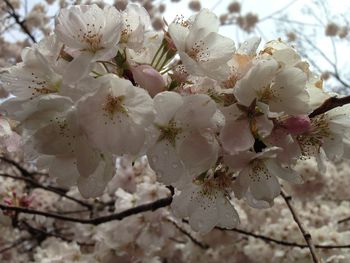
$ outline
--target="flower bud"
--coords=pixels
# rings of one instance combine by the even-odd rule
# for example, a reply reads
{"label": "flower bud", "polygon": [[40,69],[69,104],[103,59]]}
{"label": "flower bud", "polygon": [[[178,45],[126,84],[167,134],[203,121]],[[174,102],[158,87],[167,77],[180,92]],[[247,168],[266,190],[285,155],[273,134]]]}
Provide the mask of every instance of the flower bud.
{"label": "flower bud", "polygon": [[131,69],[135,82],[140,85],[140,87],[148,91],[153,98],[156,94],[161,92],[165,90],[165,82],[161,74],[151,66],[149,65],[137,65],[139,66],[131,67]]}
{"label": "flower bud", "polygon": [[283,122],[284,126],[290,133],[294,135],[298,135],[306,132],[310,129],[311,125],[311,122],[308,116],[306,115],[297,115],[299,116],[294,116],[290,117],[286,120]]}
{"label": "flower bud", "polygon": [[196,12],[200,11],[201,7],[201,3],[197,0],[191,0],[193,1],[189,2],[189,9]]}
{"label": "flower bud", "polygon": [[239,2],[232,2],[230,5],[229,3],[228,10],[230,13],[239,13],[241,9],[241,6]]}
{"label": "flower bud", "polygon": [[333,36],[337,35],[338,31],[339,31],[339,27],[336,23],[332,22],[328,23],[325,29],[325,35],[328,36],[332,37]]}

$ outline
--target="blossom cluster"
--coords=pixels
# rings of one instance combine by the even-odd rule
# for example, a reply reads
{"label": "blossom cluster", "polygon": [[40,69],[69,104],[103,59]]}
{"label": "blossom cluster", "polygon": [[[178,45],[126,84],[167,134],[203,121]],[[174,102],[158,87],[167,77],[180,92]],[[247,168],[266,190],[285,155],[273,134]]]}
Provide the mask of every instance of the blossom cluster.
{"label": "blossom cluster", "polygon": [[56,18],[54,33],[31,47],[23,50],[21,63],[2,70],[0,79],[4,87],[12,96],[0,106],[6,116],[18,122],[27,161],[35,162],[38,167],[47,169],[62,187],[77,185],[81,195],[87,198],[102,196],[107,185],[115,175],[117,157],[128,156],[133,160],[146,155],[150,167],[156,174],[158,182],[176,187],[176,192],[171,206],[175,215],[181,218],[187,218],[193,230],[206,233],[215,227],[234,228],[240,219],[232,201],[243,198],[251,207],[264,208],[272,206],[281,189],[280,183],[284,181],[300,184],[303,180],[295,168],[299,161],[315,158],[321,172],[325,167],[325,160],[346,157],[349,153],[349,106],[339,107],[314,116],[310,114],[331,96],[322,90],[322,80],[317,77],[292,47],[279,40],[269,42],[259,51],[260,38],[254,37],[235,47],[234,41],[218,33],[220,21],[213,13],[206,9],[187,19],[179,16],[160,33],[152,30],[149,16],[145,8],[130,3],[122,13],[112,6],[80,5],[62,9]]}

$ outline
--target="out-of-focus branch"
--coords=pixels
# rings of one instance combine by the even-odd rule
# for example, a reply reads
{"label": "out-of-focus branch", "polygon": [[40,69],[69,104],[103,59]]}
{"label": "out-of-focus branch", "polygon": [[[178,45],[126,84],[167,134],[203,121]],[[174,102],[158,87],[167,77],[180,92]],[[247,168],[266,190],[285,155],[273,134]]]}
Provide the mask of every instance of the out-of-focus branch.
{"label": "out-of-focus branch", "polygon": [[44,190],[52,192],[60,196],[64,197],[81,205],[91,210],[93,206],[90,204],[76,198],[70,196],[58,189],[54,187],[50,186],[45,186],[41,184],[35,180],[28,177],[15,176],[6,174],[1,174],[0,172],[0,176],[8,178],[12,178],[12,179],[24,181],[30,185],[34,187],[44,189]]}
{"label": "out-of-focus branch", "polygon": [[[236,232],[240,234],[252,237],[258,239],[260,239],[268,243],[273,243],[278,245],[292,247],[304,248],[308,248],[310,247],[306,244],[302,244],[294,242],[284,241],[286,240],[280,240],[267,236],[263,235],[237,228],[230,229],[220,228],[222,227],[217,227],[215,228],[224,231],[231,231]],[[314,244],[315,248],[322,249],[343,249],[345,248],[350,249],[350,244],[338,245],[322,245]]]}
{"label": "out-of-focus branch", "polygon": [[169,187],[171,191],[171,196],[157,200],[153,202],[137,206],[126,210],[122,212],[90,219],[83,219],[61,215],[56,213],[52,213],[28,208],[21,207],[11,206],[0,204],[0,209],[7,211],[14,211],[18,213],[30,214],[35,215],[39,215],[50,218],[54,218],[60,220],[84,224],[88,224],[97,225],[108,222],[116,220],[121,220],[132,215],[133,215],[149,211],[154,211],[160,208],[165,207],[170,205],[172,201],[174,192],[172,187]]}
{"label": "out-of-focus branch", "polygon": [[4,161],[5,162],[14,166],[23,176],[28,177],[32,177],[33,174],[31,173],[23,167],[20,164],[13,160],[8,158],[5,156],[0,156],[0,160]]}
{"label": "out-of-focus branch", "polygon": [[8,13],[15,21],[21,28],[24,32],[26,34],[27,34],[30,39],[35,43],[37,42],[35,38],[29,30],[25,24],[25,20],[21,20],[20,17],[15,10],[13,6],[8,0],[4,0],[5,3],[8,8]]}
{"label": "out-of-focus branch", "polygon": [[315,247],[313,243],[311,235],[305,228],[296,211],[292,205],[291,202],[291,196],[287,195],[282,188],[281,193],[281,195],[285,201],[292,215],[294,220],[298,226],[306,242],[311,254],[313,262],[315,263],[319,263],[321,262],[316,252]]}
{"label": "out-of-focus branch", "polygon": [[0,254],[4,253],[9,250],[19,246],[25,242],[31,239],[29,238],[21,238],[15,241],[10,245],[1,249],[0,250]]}
{"label": "out-of-focus branch", "polygon": [[342,106],[350,103],[350,96],[346,96],[344,97],[331,97],[325,101],[324,102],[322,105],[317,108],[311,113],[309,115],[310,118],[312,118],[316,116],[324,113],[337,107],[341,107]]}
{"label": "out-of-focus branch", "polygon": [[178,226],[177,222],[170,218],[167,219],[167,220],[172,223],[175,227],[176,228],[182,233],[186,236],[196,245],[200,247],[200,248],[205,250],[209,248],[209,245],[206,244],[201,242],[191,235],[191,233],[190,233],[179,225]]}
{"label": "out-of-focus branch", "polygon": [[345,217],[347,218],[344,218],[338,221],[337,223],[339,224],[344,223],[348,221],[350,221],[350,217]]}

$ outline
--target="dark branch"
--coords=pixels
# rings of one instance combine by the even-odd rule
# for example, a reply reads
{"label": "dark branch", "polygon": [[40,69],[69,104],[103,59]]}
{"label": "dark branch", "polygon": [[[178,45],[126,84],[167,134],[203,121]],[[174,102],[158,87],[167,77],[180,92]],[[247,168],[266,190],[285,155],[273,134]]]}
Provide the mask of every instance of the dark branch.
{"label": "dark branch", "polygon": [[297,224],[306,242],[309,249],[314,263],[319,263],[321,262],[319,259],[315,250],[315,247],[312,240],[311,235],[305,228],[298,216],[297,213],[291,203],[291,196],[287,195],[284,191],[285,190],[281,190],[281,195],[285,201],[292,215],[294,220]]}
{"label": "dark branch", "polygon": [[15,161],[8,158],[4,156],[0,156],[0,160],[4,161],[5,162],[14,166],[23,176],[28,177],[32,177],[33,174],[31,173],[20,165]]}
{"label": "dark branch", "polygon": [[350,96],[345,96],[347,97],[340,97],[342,98],[336,97],[332,97],[328,99],[320,106],[311,113],[309,115],[310,118],[312,118],[316,116],[324,113],[337,107],[341,107],[342,106],[350,103]]}
{"label": "dark branch", "polygon": [[173,220],[169,218],[168,217],[168,221],[172,223],[177,229],[191,240],[194,244],[198,246],[202,249],[205,250],[209,248],[209,245],[206,244],[201,242],[192,236],[191,233],[190,233],[179,225]]}
{"label": "dark branch", "polygon": [[83,219],[61,215],[56,213],[51,213],[23,207],[9,206],[0,204],[0,209],[7,211],[14,211],[18,213],[23,213],[28,214],[39,215],[60,220],[78,223],[84,224],[88,224],[97,225],[115,220],[121,220],[129,216],[141,213],[148,211],[154,211],[160,208],[168,206],[171,204],[173,198],[171,194],[171,196],[157,200],[153,202],[131,208],[119,213],[99,217],[90,219]]}
{"label": "dark branch", "polygon": [[25,24],[25,21],[20,19],[20,17],[15,10],[13,6],[8,0],[4,0],[8,8],[8,14],[12,17],[13,17],[15,21],[34,43],[36,43],[37,42],[35,38],[29,30]]}
{"label": "dark branch", "polygon": [[49,191],[66,198],[79,204],[91,210],[93,207],[92,205],[76,198],[67,195],[67,194],[60,190],[52,186],[45,186],[41,184],[33,179],[26,177],[16,176],[5,174],[1,174],[0,172],[0,176],[10,178],[17,180],[21,180],[24,181],[30,185],[34,187],[43,189],[47,191]]}
{"label": "dark branch", "polygon": [[347,218],[344,218],[338,221],[337,223],[339,224],[344,223],[350,220],[350,217],[345,217]]}
{"label": "dark branch", "polygon": [[[274,239],[274,238],[259,234],[236,228],[231,229],[227,229],[219,227],[215,228],[220,230],[227,231],[231,231],[236,232],[240,234],[253,237],[257,239],[260,239],[264,241],[269,243],[273,243],[278,245],[292,247],[304,248],[308,248],[310,247],[306,244],[302,244],[283,240]],[[350,244],[340,245],[317,245],[316,243],[315,248],[324,249],[342,249],[346,248],[350,249]]]}

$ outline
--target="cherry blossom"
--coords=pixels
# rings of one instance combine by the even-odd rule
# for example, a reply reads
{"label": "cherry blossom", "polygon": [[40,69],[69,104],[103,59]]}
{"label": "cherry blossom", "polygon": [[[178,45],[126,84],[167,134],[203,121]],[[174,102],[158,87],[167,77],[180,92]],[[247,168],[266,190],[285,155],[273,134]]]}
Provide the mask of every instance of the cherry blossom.
{"label": "cherry blossom", "polygon": [[219,26],[219,21],[217,17],[207,9],[202,9],[196,16],[187,21],[184,21],[180,19],[169,25],[169,33],[188,72],[195,75],[204,76],[209,76],[215,79],[221,79],[226,77],[228,72],[228,66],[225,64],[233,54],[235,50],[234,42],[226,37],[222,36],[217,33]]}
{"label": "cherry blossom", "polygon": [[68,65],[64,74],[64,81],[68,83],[76,82],[87,75],[92,66],[91,62],[98,60],[110,59],[117,54],[117,45],[120,39],[122,26],[122,16],[114,7],[106,5],[104,9],[99,8],[96,4],[92,5],[81,5],[73,6],[67,9],[62,9],[56,20],[55,32],[59,40],[63,43],[75,53],[74,59]]}
{"label": "cherry blossom", "polygon": [[165,183],[174,183],[182,176],[191,176],[200,174],[210,168],[216,161],[218,154],[218,144],[213,133],[216,129],[213,117],[216,111],[216,106],[213,100],[208,96],[203,94],[191,95],[186,97],[182,97],[178,94],[174,92],[164,92],[155,96],[154,100],[156,112],[156,117],[154,125],[150,131],[150,135],[154,144],[150,146],[147,154],[151,167],[156,171],[160,178]]}
{"label": "cherry blossom", "polygon": [[111,74],[98,79],[99,88],[94,93],[90,93],[84,96],[77,104],[77,109],[79,121],[81,126],[93,144],[98,148],[104,151],[119,155],[128,154],[138,154],[143,146],[145,139],[145,130],[152,122],[154,118],[154,114],[153,101],[146,91],[140,88],[133,86],[131,82]]}

